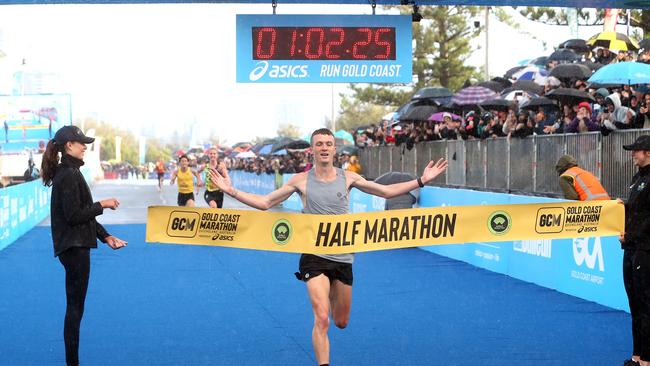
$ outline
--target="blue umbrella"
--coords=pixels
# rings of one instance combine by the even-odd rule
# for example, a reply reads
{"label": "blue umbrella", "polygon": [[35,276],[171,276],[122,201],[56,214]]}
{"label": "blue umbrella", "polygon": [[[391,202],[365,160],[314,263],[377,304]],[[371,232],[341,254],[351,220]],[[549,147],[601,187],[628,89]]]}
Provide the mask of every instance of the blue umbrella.
{"label": "blue umbrella", "polygon": [[272,144],[268,144],[264,146],[258,151],[258,155],[267,155],[271,153],[272,147],[273,146]]}
{"label": "blue umbrella", "polygon": [[282,149],[282,150],[277,151],[272,154],[274,155],[285,155],[287,154],[287,150],[286,149]]}
{"label": "blue umbrella", "polygon": [[352,135],[348,132],[344,130],[339,130],[334,133],[334,137],[342,139],[347,140],[352,143],[354,143],[354,139]]}
{"label": "blue umbrella", "polygon": [[592,75],[587,82],[601,84],[623,84],[627,85],[640,84],[650,84],[650,65],[638,62],[620,62],[618,63],[610,64],[601,68]]}

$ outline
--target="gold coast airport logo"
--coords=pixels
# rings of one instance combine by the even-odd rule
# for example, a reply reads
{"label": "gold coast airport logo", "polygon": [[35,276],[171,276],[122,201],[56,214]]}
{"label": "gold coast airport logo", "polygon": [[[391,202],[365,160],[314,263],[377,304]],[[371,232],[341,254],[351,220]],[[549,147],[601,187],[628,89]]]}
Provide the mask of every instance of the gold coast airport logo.
{"label": "gold coast airport logo", "polygon": [[275,222],[272,229],[272,237],[275,243],[281,245],[285,245],[289,240],[291,236],[292,232],[292,228],[290,222],[284,219],[282,219]]}
{"label": "gold coast airport logo", "polygon": [[558,207],[543,207],[545,208],[540,208],[537,212],[535,228],[535,231],[540,234],[557,233],[562,232],[564,228],[565,211],[564,208]]}
{"label": "gold coast airport logo", "polygon": [[488,228],[492,234],[497,235],[503,235],[509,231],[512,224],[512,220],[508,213],[504,211],[496,211],[491,214],[488,219]]}
{"label": "gold coast airport logo", "polygon": [[200,218],[199,214],[195,212],[177,211],[172,211],[170,215],[167,227],[167,235],[171,237],[183,237],[188,238],[195,237],[198,231]]}

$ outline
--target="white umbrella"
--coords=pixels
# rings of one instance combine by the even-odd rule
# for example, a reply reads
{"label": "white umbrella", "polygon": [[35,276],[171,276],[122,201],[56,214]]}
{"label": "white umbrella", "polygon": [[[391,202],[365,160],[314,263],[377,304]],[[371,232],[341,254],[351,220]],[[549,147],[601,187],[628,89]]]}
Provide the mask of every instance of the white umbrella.
{"label": "white umbrella", "polygon": [[235,157],[238,158],[255,158],[256,156],[254,152],[250,151],[244,151],[246,152],[241,152],[236,155]]}

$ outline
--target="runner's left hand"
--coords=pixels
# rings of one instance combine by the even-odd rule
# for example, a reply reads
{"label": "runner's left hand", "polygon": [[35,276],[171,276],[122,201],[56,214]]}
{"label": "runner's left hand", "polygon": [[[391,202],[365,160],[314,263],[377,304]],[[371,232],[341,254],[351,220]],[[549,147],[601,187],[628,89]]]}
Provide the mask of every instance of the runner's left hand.
{"label": "runner's left hand", "polygon": [[441,158],[434,164],[433,160],[430,161],[426,168],[425,168],[421,178],[425,184],[431,181],[447,169],[449,163],[445,159]]}

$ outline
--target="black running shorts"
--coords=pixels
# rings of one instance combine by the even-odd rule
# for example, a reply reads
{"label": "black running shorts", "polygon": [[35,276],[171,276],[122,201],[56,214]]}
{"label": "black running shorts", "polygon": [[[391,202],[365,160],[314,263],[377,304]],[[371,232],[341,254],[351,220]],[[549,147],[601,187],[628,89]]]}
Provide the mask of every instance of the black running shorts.
{"label": "black running shorts", "polygon": [[195,200],[194,193],[178,193],[178,197],[177,200],[178,206],[185,206],[188,200]]}
{"label": "black running shorts", "polygon": [[223,207],[224,194],[223,192],[219,190],[213,191],[208,191],[206,190],[204,194],[204,198],[206,203],[209,205],[210,201],[215,201],[217,205],[218,209]]}
{"label": "black running shorts", "polygon": [[312,278],[324,273],[331,282],[338,280],[347,285],[353,286],[353,277],[352,264],[333,261],[310,254],[302,254],[299,263],[299,272],[294,273],[299,280],[307,282]]}

